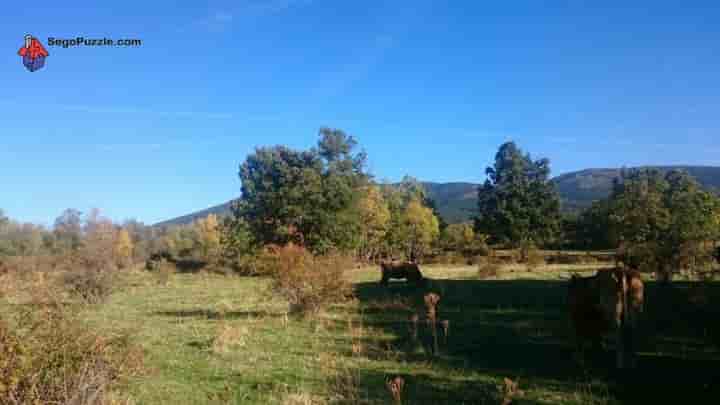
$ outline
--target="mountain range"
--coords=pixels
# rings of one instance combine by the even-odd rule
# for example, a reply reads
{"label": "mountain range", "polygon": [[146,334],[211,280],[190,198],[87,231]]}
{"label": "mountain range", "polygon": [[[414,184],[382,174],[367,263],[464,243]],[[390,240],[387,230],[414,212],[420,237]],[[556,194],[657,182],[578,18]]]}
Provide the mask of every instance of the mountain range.
{"label": "mountain range", "polygon": [[[612,188],[613,179],[619,176],[621,169],[617,168],[600,168],[596,169],[587,169],[566,173],[555,177],[551,180],[555,185],[561,198],[563,212],[578,212],[590,206],[593,201],[605,198],[609,195]],[[423,182],[428,194],[435,202],[441,216],[449,223],[456,223],[470,220],[476,207],[478,184],[465,182],[450,182],[446,183],[428,182]],[[706,166],[651,166],[664,172],[674,169],[685,170],[707,189],[716,192],[720,191],[720,167]],[[216,206],[158,223],[153,226],[160,227],[187,224],[210,214],[215,214],[220,216],[227,215],[230,211],[230,201]]]}

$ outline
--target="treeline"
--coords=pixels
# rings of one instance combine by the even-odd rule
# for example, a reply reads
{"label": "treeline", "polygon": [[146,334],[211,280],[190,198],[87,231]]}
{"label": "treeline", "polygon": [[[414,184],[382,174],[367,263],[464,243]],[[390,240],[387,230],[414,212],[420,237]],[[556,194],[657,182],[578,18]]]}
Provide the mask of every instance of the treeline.
{"label": "treeline", "polygon": [[643,270],[670,273],[678,269],[708,267],[720,234],[720,202],[716,196],[703,190],[693,178],[681,171],[660,172],[652,169],[623,170],[615,182],[610,196],[577,215],[562,215],[559,195],[550,179],[550,162],[546,158],[535,160],[512,142],[502,144],[495,155],[493,164],[485,170],[487,181],[477,189],[477,209],[473,222],[446,225],[420,182],[406,175],[398,185],[377,182],[367,168],[367,156],[355,138],[338,129],[320,128],[317,145],[306,150],[296,150],[283,145],[257,147],[240,166],[241,196],[233,205],[232,214],[222,219],[212,215],[188,225],[155,229],[132,220],[116,226],[94,211],[84,218],[77,210],[67,210],[57,220],[52,229],[0,219],[0,255],[32,256],[65,253],[102,245],[116,263],[145,261],[149,256],[161,254],[177,259],[192,259],[240,268],[255,260],[262,250],[274,246],[298,245],[317,256],[339,253],[367,263],[389,258],[419,261],[435,260],[449,254],[467,258],[488,254],[492,248],[515,249],[526,255],[530,249],[617,249],[622,262]]}
{"label": "treeline", "polygon": [[108,264],[122,268],[144,259],[152,248],[153,239],[151,229],[134,220],[126,221],[123,225],[114,224],[110,219],[103,217],[98,209],[93,209],[86,215],[75,209],[67,209],[56,219],[52,228],[48,229],[42,226],[15,221],[7,217],[0,211],[0,257],[39,258],[54,256],[68,256],[82,254],[87,257],[101,258]]}
{"label": "treeline", "polygon": [[664,174],[654,169],[622,170],[620,177],[615,179],[611,195],[606,199],[595,202],[591,207],[576,217],[565,219],[564,227],[567,243],[572,246],[587,249],[618,249],[618,255],[622,261],[642,271],[656,271],[665,278],[680,270],[706,270],[712,267],[715,259],[720,259],[718,244],[720,240],[720,199],[711,192],[703,190],[696,180],[683,171],[674,170]]}

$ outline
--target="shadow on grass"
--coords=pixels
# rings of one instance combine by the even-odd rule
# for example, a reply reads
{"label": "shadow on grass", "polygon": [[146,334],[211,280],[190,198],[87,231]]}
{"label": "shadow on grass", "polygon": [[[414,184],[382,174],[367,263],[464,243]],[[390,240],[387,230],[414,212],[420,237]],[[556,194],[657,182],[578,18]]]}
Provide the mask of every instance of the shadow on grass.
{"label": "shadow on grass", "polygon": [[153,313],[160,316],[180,318],[193,318],[215,320],[219,320],[224,319],[228,320],[237,319],[244,319],[267,318],[269,317],[274,318],[281,317],[283,314],[264,311],[232,311],[222,312],[210,309],[193,309],[189,310],[163,311]]}
{"label": "shadow on grass", "polygon": [[[707,305],[697,308],[686,301],[689,283],[676,283],[668,290],[652,282],[646,283],[646,311],[642,319],[638,351],[638,368],[625,374],[615,370],[612,343],[607,348],[588,357],[585,368],[581,368],[573,359],[572,335],[565,306],[566,283],[561,281],[516,280],[512,281],[452,280],[433,280],[430,289],[440,293],[439,318],[451,321],[447,346],[441,347],[440,355],[433,358],[409,344],[408,321],[412,305],[419,307],[424,292],[398,282],[387,288],[375,283],[356,283],[356,293],[363,310],[365,324],[395,338],[388,345],[402,352],[403,360],[411,364],[431,361],[434,367],[452,374],[484,375],[499,379],[503,377],[520,378],[528,386],[558,385],[558,390],[571,394],[584,382],[600,379],[606,386],[609,397],[621,403],[683,403],[693,400],[705,401],[717,394],[720,377],[720,354],[718,350],[720,308]],[[469,400],[473,403],[483,403],[488,397],[483,394],[475,398],[475,382],[413,375],[408,377],[412,383],[425,386],[410,403],[458,403],[457,399]],[[720,303],[720,283],[708,284],[705,292],[711,302]],[[373,375],[369,375],[361,384],[380,384]],[[449,387],[452,392],[433,397],[435,389],[442,391]]]}

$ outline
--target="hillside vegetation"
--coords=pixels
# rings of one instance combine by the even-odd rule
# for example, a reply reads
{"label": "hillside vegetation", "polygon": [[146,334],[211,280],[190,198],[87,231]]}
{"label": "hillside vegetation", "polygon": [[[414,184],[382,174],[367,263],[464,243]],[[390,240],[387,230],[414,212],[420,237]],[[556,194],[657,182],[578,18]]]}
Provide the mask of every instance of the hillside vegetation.
{"label": "hillside vegetation", "polygon": [[[575,212],[589,207],[593,201],[608,197],[612,187],[613,179],[619,176],[621,168],[598,168],[580,170],[559,175],[552,179],[560,195],[563,212]],[[447,223],[457,223],[470,220],[476,209],[478,184],[466,182],[451,182],[447,183],[423,182],[429,197],[435,200],[439,213]],[[703,187],[716,192],[720,189],[720,167],[702,166],[656,166],[662,173],[674,169],[685,170],[700,183]],[[160,227],[187,224],[211,214],[223,216],[230,213],[230,202],[161,222],[154,226]]]}

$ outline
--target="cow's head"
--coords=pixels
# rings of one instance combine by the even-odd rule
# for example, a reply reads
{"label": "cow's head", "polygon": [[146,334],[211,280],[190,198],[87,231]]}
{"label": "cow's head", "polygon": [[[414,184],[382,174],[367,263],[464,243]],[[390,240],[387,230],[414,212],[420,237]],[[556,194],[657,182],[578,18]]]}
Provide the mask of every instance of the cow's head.
{"label": "cow's head", "polygon": [[440,300],[440,296],[438,294],[434,293],[429,293],[424,296],[424,299],[426,307],[434,309],[437,305]]}

